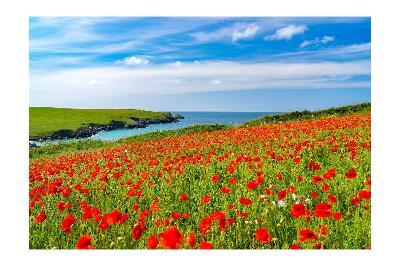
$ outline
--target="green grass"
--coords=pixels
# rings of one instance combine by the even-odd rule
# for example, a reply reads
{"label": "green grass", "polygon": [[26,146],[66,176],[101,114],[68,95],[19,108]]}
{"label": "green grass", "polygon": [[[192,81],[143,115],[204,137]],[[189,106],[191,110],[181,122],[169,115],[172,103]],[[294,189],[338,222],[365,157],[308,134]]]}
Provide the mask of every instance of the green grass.
{"label": "green grass", "polygon": [[269,124],[280,123],[292,121],[299,121],[317,118],[322,118],[332,116],[345,115],[355,113],[371,112],[371,103],[363,103],[361,104],[351,105],[340,107],[335,107],[327,109],[316,111],[307,111],[309,110],[291,112],[273,115],[268,115],[263,117],[248,121],[240,125],[239,127],[246,127],[259,126]]}
{"label": "green grass", "polygon": [[[160,139],[205,132],[210,132],[235,128],[236,127],[225,125],[196,125],[174,130],[160,131],[143,134],[122,139],[117,141],[107,142],[91,140],[83,140],[62,144],[52,144],[30,149],[29,152],[29,156],[31,160],[35,160],[43,158],[91,150],[108,147],[114,147],[120,144],[125,144],[135,142],[140,142],[151,141]],[[299,112],[293,112],[267,116],[246,122],[237,127],[245,127],[258,126],[268,124],[281,123],[287,121],[296,121],[333,116],[337,116],[355,113],[369,112],[371,109],[371,103],[364,103],[362,104],[352,105],[327,109],[314,112],[307,111]]]}
{"label": "green grass", "polygon": [[[158,248],[162,249],[167,241],[162,240],[165,231],[174,226],[183,236],[174,238],[180,243],[179,248],[189,248],[184,242],[191,233],[195,236],[195,248],[200,248],[201,242],[206,241],[218,249],[287,249],[294,243],[305,249],[313,249],[323,245],[324,249],[367,249],[371,247],[371,201],[366,197],[361,197],[359,192],[370,193],[371,165],[371,129],[370,112],[296,122],[185,135],[145,142],[120,144],[112,148],[102,149],[91,152],[55,157],[41,161],[29,162],[29,249],[75,249],[81,236],[88,235],[92,238],[90,245],[97,249],[146,249],[148,239],[152,236],[159,240]],[[69,232],[64,232],[60,226],[69,214],[77,220],[72,224]],[[305,228],[315,233],[315,239],[302,241],[301,233]],[[301,203],[305,211],[296,218],[292,212],[292,206]],[[260,242],[255,233],[261,229],[268,230],[269,237]],[[132,228],[141,230],[142,235],[133,239]],[[125,221],[110,214],[116,212],[127,215]],[[252,201],[250,205],[241,204],[242,197]],[[210,196],[209,203],[200,203],[206,194]],[[67,209],[58,208],[59,204],[71,204]],[[179,200],[183,192],[189,200]],[[351,169],[356,172],[356,176],[348,176]],[[256,187],[248,188],[253,181],[257,181]],[[47,218],[37,220],[42,212]],[[177,218],[173,213],[189,216]],[[157,138],[171,132],[153,136]],[[230,189],[226,194],[221,188]],[[358,198],[359,204],[351,203]],[[212,219],[211,224],[203,222]]]}
{"label": "green grass", "polygon": [[143,134],[121,139],[117,141],[111,141],[109,142],[93,140],[81,140],[63,144],[51,144],[40,147],[29,149],[29,156],[32,161],[33,160],[70,153],[75,153],[90,150],[108,147],[114,147],[118,145],[127,143],[151,141],[160,139],[165,138],[169,138],[198,133],[206,132],[210,132],[228,129],[232,126],[214,124],[216,125],[199,125],[191,126],[180,129],[163,131],[159,131]]}
{"label": "green grass", "polygon": [[75,130],[88,124],[106,125],[113,121],[120,121],[129,124],[136,123],[129,118],[150,119],[157,119],[166,117],[170,114],[167,112],[156,112],[132,109],[76,109],[62,108],[40,107],[29,107],[29,137],[42,137],[60,130]]}

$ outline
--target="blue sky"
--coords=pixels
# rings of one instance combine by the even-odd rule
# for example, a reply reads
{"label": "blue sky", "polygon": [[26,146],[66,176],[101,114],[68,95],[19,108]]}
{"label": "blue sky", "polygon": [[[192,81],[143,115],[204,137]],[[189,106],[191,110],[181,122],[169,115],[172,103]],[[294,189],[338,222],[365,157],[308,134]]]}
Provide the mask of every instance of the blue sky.
{"label": "blue sky", "polygon": [[30,106],[41,106],[92,108],[138,108],[152,110],[195,111],[278,111],[313,109],[370,101],[371,97],[370,86],[370,59],[371,23],[370,18],[358,17],[210,17],[31,17],[29,25],[30,53]]}

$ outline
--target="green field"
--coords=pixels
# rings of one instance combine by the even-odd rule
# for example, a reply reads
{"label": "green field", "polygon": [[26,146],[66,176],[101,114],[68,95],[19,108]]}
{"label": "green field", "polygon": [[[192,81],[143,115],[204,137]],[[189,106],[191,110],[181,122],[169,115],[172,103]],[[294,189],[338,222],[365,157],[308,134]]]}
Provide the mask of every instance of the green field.
{"label": "green field", "polygon": [[129,118],[150,119],[161,119],[171,115],[167,112],[156,112],[132,109],[78,109],[62,108],[40,107],[29,107],[29,137],[42,137],[60,130],[75,130],[89,124],[106,125],[113,121],[121,121],[129,124],[136,123]]}
{"label": "green field", "polygon": [[[114,147],[118,145],[139,142],[152,141],[164,138],[169,138],[205,132],[211,132],[236,128],[234,126],[222,125],[195,125],[184,128],[173,130],[159,131],[138,135],[110,142],[106,142],[94,140],[83,140],[62,144],[52,144],[30,149],[29,154],[29,158],[32,160],[40,159],[44,157],[50,157],[64,154],[68,154],[90,150],[98,149],[108,147]],[[308,111],[296,112],[291,112],[275,115],[270,115],[246,122],[236,127],[260,126],[268,124],[280,123],[286,121],[297,121],[314,118],[318,118],[348,114],[370,112],[371,108],[371,103],[364,103],[362,104],[352,105],[327,109],[313,112]]]}

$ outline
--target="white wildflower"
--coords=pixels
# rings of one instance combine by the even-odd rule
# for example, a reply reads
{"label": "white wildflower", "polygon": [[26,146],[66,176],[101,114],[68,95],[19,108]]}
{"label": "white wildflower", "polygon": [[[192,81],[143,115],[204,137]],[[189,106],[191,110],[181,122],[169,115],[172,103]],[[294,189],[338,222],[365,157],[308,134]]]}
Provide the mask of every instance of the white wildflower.
{"label": "white wildflower", "polygon": [[287,204],[283,201],[282,200],[278,201],[278,206],[281,207],[285,207],[286,205]]}

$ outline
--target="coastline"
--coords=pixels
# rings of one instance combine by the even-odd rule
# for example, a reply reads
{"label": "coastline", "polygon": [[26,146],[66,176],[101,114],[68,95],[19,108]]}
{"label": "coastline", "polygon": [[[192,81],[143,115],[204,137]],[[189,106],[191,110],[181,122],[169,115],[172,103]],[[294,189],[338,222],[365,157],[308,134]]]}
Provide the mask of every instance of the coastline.
{"label": "coastline", "polygon": [[107,124],[103,125],[92,123],[79,128],[75,130],[59,130],[44,136],[29,136],[30,147],[36,144],[33,143],[31,146],[31,143],[37,141],[60,140],[67,139],[71,138],[76,139],[86,138],[96,134],[100,131],[108,131],[120,129],[126,129],[145,128],[151,124],[176,123],[185,118],[181,114],[172,115],[170,112],[166,117],[162,118],[139,118],[131,117],[130,119],[136,123],[132,124],[128,124],[127,122],[119,121],[114,120]]}

